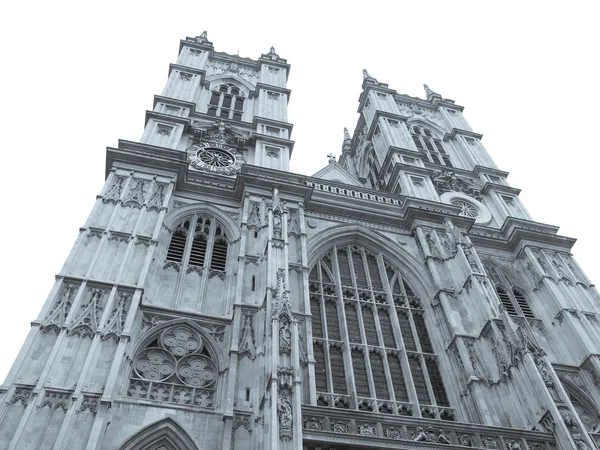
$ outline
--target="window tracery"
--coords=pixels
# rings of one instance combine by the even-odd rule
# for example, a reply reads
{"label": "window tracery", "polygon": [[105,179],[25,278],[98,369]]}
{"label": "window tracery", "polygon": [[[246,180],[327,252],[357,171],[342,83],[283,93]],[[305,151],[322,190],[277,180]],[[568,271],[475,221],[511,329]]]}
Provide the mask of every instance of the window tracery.
{"label": "window tracery", "polygon": [[441,417],[440,411],[450,406],[432,343],[426,326],[421,300],[403,278],[402,274],[384,259],[380,253],[374,253],[359,245],[336,246],[318,260],[310,272],[309,281],[315,367],[315,377],[318,405],[395,414],[415,415],[415,408],[429,417]]}
{"label": "window tracery", "polygon": [[182,267],[187,267],[188,272],[195,271],[202,275],[205,269],[210,269],[210,273],[225,276],[229,241],[223,227],[215,218],[198,214],[194,214],[181,220],[173,231],[166,258],[167,263],[176,263]]}
{"label": "window tracery", "polygon": [[215,116],[227,119],[241,120],[244,107],[245,97],[243,91],[232,83],[228,83],[217,86],[212,92],[207,111],[208,115]]}
{"label": "window tracery", "polygon": [[414,125],[410,127],[410,132],[413,140],[418,150],[426,156],[429,162],[446,166],[453,167],[449,156],[444,149],[442,141],[433,134],[432,131],[424,127]]}
{"label": "window tracery", "polygon": [[218,370],[214,357],[209,350],[199,332],[187,325],[175,325],[164,330],[135,355],[133,359],[127,395],[130,397],[197,407],[213,407],[214,403]]}

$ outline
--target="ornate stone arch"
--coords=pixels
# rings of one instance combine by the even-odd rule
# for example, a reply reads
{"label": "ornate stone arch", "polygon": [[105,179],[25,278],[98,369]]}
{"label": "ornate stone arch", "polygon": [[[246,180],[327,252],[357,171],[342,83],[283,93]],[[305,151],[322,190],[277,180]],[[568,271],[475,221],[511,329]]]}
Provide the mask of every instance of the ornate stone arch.
{"label": "ornate stone arch", "polygon": [[562,374],[563,373],[557,372],[559,378],[568,395],[571,402],[580,419],[588,432],[596,432],[600,431],[600,409],[594,400],[589,397],[585,392],[572,381]]}
{"label": "ornate stone arch", "polygon": [[236,222],[226,213],[213,205],[206,203],[194,203],[172,210],[165,218],[163,223],[171,232],[184,217],[197,213],[203,213],[211,215],[217,219],[223,226],[230,237],[230,241],[234,241],[240,238],[240,231]]}
{"label": "ornate stone arch", "polygon": [[167,418],[147,426],[124,442],[118,450],[198,450],[197,446],[183,428],[170,418]]}
{"label": "ornate stone arch", "polygon": [[440,136],[440,138],[444,138],[443,137],[447,131],[437,124],[422,117],[418,116],[415,116],[408,118],[406,122],[408,126],[415,125],[419,126],[423,126],[430,129]]}
{"label": "ornate stone arch", "polygon": [[[435,293],[431,277],[415,258],[382,233],[355,224],[332,227],[316,236],[308,245],[309,263],[309,296],[312,336],[315,364],[314,369],[317,404],[345,408],[352,407],[364,411],[376,411],[389,414],[414,415],[413,409],[418,407],[422,417],[454,420],[454,414],[443,381],[444,365],[436,350],[441,342],[433,323],[434,312],[431,303]],[[355,389],[347,383],[347,373],[353,373]]]}
{"label": "ornate stone arch", "polygon": [[381,252],[394,266],[401,270],[412,286],[421,293],[423,297],[428,296],[432,298],[437,293],[429,273],[414,257],[398,244],[378,231],[356,224],[343,224],[326,229],[317,236],[309,240],[307,247],[308,264],[311,268],[320,256],[331,248],[334,244],[338,245],[354,243],[359,243],[373,250]]}
{"label": "ornate stone arch", "polygon": [[206,79],[210,84],[209,90],[220,84],[227,83],[231,83],[239,85],[245,90],[246,98],[249,98],[250,94],[256,89],[251,83],[237,75],[231,73],[227,73],[223,74],[214,75],[206,77]]}
{"label": "ornate stone arch", "polygon": [[150,330],[142,335],[133,349],[125,395],[129,397],[144,400],[157,401],[185,406],[207,408],[215,408],[218,403],[220,387],[222,385],[221,372],[224,365],[224,358],[216,343],[207,330],[188,319],[177,319],[162,324]]}

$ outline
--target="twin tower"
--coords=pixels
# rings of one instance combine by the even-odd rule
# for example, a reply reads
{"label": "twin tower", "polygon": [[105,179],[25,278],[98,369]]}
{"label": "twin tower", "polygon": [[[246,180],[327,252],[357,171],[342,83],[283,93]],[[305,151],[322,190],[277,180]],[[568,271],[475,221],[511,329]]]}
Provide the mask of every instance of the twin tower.
{"label": "twin tower", "polygon": [[287,117],[289,64],[272,49],[256,60],[217,52],[205,34],[183,40],[162,94],[156,97],[139,142],[120,141],[117,148],[107,148],[107,180],[0,392],[0,450],[242,450],[443,449],[473,448],[526,450],[587,449],[600,445],[600,296],[569,253],[575,240],[555,234],[558,228],[533,221],[513,189],[462,115],[463,107],[427,88],[425,100],[397,93],[365,71],[355,134],[344,133],[341,155],[311,177],[288,172],[294,143]]}

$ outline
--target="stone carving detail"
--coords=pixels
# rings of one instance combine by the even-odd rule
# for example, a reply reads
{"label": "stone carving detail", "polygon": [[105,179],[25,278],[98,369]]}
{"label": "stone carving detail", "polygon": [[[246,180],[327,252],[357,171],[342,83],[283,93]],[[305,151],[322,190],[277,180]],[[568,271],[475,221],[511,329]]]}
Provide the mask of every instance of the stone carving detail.
{"label": "stone carving detail", "polygon": [[247,67],[241,66],[235,62],[229,62],[213,61],[208,62],[207,67],[212,69],[212,74],[217,74],[230,73],[239,75],[242,78],[254,83],[258,80],[259,75],[257,71],[253,69]]}
{"label": "stone carving detail", "polygon": [[357,430],[359,435],[364,436],[375,436],[375,425],[371,423],[357,423]]}
{"label": "stone carving detail", "polygon": [[393,439],[402,439],[402,429],[399,425],[398,427],[392,426],[388,426],[383,429],[383,433],[386,438]]}
{"label": "stone carving detail", "polygon": [[251,435],[252,431],[252,428],[250,422],[250,417],[247,415],[234,414],[233,427],[233,431],[234,431],[241,427],[245,428]]}
{"label": "stone carving detail", "polygon": [[238,359],[242,359],[246,355],[249,359],[254,360],[256,356],[255,340],[254,329],[254,314],[249,312],[245,312],[243,316],[243,326],[239,343]]}
{"label": "stone carving detail", "polygon": [[273,215],[273,238],[278,239],[282,239],[282,224],[283,208],[278,189],[274,188],[273,190],[271,207]]}
{"label": "stone carving detail", "polygon": [[304,416],[303,419],[303,428],[307,430],[320,430],[318,431],[324,430],[324,419],[321,417],[308,416]]}
{"label": "stone carving detail", "polygon": [[163,264],[163,269],[173,269],[177,272],[180,272],[181,268],[181,264],[177,262],[171,261],[166,261],[164,265]]}
{"label": "stone carving detail", "polygon": [[475,447],[476,445],[475,435],[465,434],[460,434],[462,435],[458,435],[458,441],[459,445],[466,447]]}
{"label": "stone carving detail", "polygon": [[288,226],[287,230],[288,236],[291,235],[297,238],[299,238],[301,234],[300,226],[299,213],[298,209],[290,209],[288,213]]}
{"label": "stone carving detail", "polygon": [[83,399],[81,404],[77,412],[78,413],[85,411],[88,411],[92,413],[92,414],[96,414],[99,401],[99,397],[89,396],[85,395]]}
{"label": "stone carving detail", "polygon": [[106,324],[104,334],[102,338],[104,340],[112,339],[117,342],[120,338],[124,328],[128,310],[131,303],[132,294],[128,292],[120,292],[117,294],[118,298],[115,307],[114,307]]}
{"label": "stone carving detail", "polygon": [[45,395],[39,407],[41,408],[48,407],[55,410],[61,408],[65,413],[68,409],[69,405],[70,395],[66,393],[58,392],[46,391]]}
{"label": "stone carving detail", "polygon": [[506,445],[506,448],[509,450],[520,450],[523,448],[521,442],[516,440],[507,440],[505,441]]}
{"label": "stone carving detail", "polygon": [[527,444],[530,450],[545,450],[546,448],[545,444],[541,442],[534,442],[528,441]]}
{"label": "stone carving detail", "polygon": [[498,438],[494,437],[491,437],[487,436],[489,437],[484,437],[482,438],[482,442],[485,448],[488,449],[499,449],[499,443]]}
{"label": "stone carving detail", "polygon": [[287,390],[280,390],[279,394],[279,398],[278,402],[277,409],[279,420],[279,431],[280,437],[284,439],[292,437],[292,424],[293,426],[292,409],[291,396]]}
{"label": "stone carving detail", "polygon": [[291,354],[291,339],[292,335],[291,326],[291,319],[287,314],[283,314],[280,318],[279,323],[279,348],[280,354]]}
{"label": "stone carving detail", "polygon": [[350,422],[346,420],[330,420],[330,428],[332,432],[345,434],[349,433],[349,426]]}
{"label": "stone carving detail", "polygon": [[425,430],[421,427],[417,427],[416,431],[411,435],[411,440],[415,441],[430,442],[435,442],[443,444],[452,444],[441,429],[436,432],[430,425]]}
{"label": "stone carving detail", "polygon": [[154,190],[146,206],[147,210],[154,210],[159,211],[162,209],[164,201],[164,192],[167,185],[163,183],[158,183],[158,181],[155,185]]}
{"label": "stone carving detail", "polygon": [[92,338],[98,327],[100,319],[106,303],[106,297],[107,291],[95,288],[88,288],[82,301],[79,310],[74,319],[69,331],[69,335],[77,335],[81,337],[88,337]]}
{"label": "stone carving detail", "polygon": [[130,186],[128,191],[123,200],[123,206],[130,207],[141,208],[144,202],[145,194],[145,189],[146,181],[139,179],[140,180],[133,179],[134,186]]}
{"label": "stone carving detail", "polygon": [[277,284],[272,294],[273,300],[273,317],[281,320],[283,316],[287,316],[290,322],[290,326],[294,317],[291,308],[291,304],[289,298],[289,293],[286,286],[286,271],[280,267],[277,272]]}
{"label": "stone carving detail", "polygon": [[48,328],[56,327],[60,328],[64,323],[72,305],[73,297],[78,287],[77,285],[70,283],[64,283],[61,296],[56,301],[54,305],[42,323],[41,330],[43,331]]}
{"label": "stone carving detail", "polygon": [[11,404],[21,403],[23,406],[27,406],[31,397],[33,389],[32,387],[17,387],[14,392],[9,402]]}
{"label": "stone carving detail", "polygon": [[415,101],[409,104],[397,102],[397,104],[400,114],[410,117],[422,117],[430,121],[440,124],[442,124],[442,120],[435,112],[421,107]]}
{"label": "stone carving detail", "polygon": [[192,74],[183,72],[179,72],[179,79],[186,82],[191,80],[193,76]]}
{"label": "stone carving detail", "polygon": [[253,229],[257,231],[263,228],[261,217],[260,204],[257,202],[252,202],[250,205],[250,211],[248,215],[247,224],[248,229]]}
{"label": "stone carving detail", "polygon": [[457,176],[455,172],[444,170],[446,171],[436,172],[431,176],[431,178],[438,194],[442,194],[445,192],[457,191],[462,192],[478,200],[481,200],[481,194],[482,186],[477,182]]}
{"label": "stone carving detail", "polygon": [[115,204],[119,201],[123,188],[123,184],[126,178],[122,176],[115,176],[112,184],[105,194],[103,198],[103,203],[108,203],[110,202]]}
{"label": "stone carving detail", "polygon": [[566,426],[572,438],[576,445],[578,450],[587,450],[591,448],[587,443],[578,426],[577,427],[577,422],[572,412],[565,406],[557,406],[562,419]]}
{"label": "stone carving detail", "polygon": [[294,375],[292,367],[278,367],[278,375],[279,385],[280,389],[292,389],[294,381]]}

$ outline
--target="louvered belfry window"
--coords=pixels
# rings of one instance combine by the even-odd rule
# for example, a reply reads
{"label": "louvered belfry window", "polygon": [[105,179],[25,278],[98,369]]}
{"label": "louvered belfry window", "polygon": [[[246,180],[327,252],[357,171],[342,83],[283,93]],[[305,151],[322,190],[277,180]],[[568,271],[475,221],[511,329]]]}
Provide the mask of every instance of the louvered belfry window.
{"label": "louvered belfry window", "polygon": [[355,409],[360,411],[432,417],[452,418],[437,356],[427,329],[422,300],[403,278],[401,273],[385,260],[382,255],[359,245],[338,245],[320,258],[310,272],[309,278],[317,400],[319,406]]}
{"label": "louvered belfry window", "polygon": [[208,115],[229,119],[237,120],[241,120],[243,112],[245,99],[243,91],[233,84],[229,83],[216,86],[212,92],[207,111]]}
{"label": "louvered belfry window", "polygon": [[511,277],[504,273],[502,269],[492,264],[486,262],[485,268],[488,275],[494,283],[496,292],[501,303],[504,307],[509,315],[516,316],[522,316],[526,318],[535,318],[534,314],[524,292]]}
{"label": "louvered belfry window", "polygon": [[449,156],[444,149],[442,141],[433,134],[429,129],[419,126],[411,126],[410,130],[413,141],[418,150],[426,156],[429,162],[441,165],[452,167],[452,164]]}
{"label": "louvered belfry window", "polygon": [[194,214],[183,219],[173,230],[167,253],[166,260],[197,269],[200,274],[205,268],[211,271],[225,274],[229,241],[223,228],[215,218],[199,214]]}

